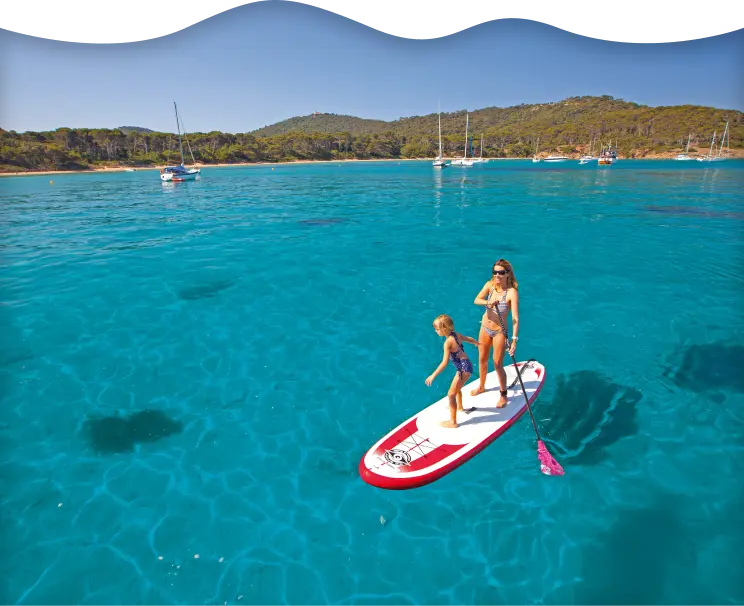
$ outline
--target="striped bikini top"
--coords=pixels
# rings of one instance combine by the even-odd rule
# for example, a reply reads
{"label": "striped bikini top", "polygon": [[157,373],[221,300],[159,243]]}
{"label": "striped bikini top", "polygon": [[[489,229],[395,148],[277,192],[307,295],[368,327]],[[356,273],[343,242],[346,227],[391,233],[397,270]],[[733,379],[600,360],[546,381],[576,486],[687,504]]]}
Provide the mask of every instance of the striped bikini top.
{"label": "striped bikini top", "polygon": [[[500,315],[505,314],[508,310],[507,302],[506,302],[508,290],[504,290],[503,295],[500,301],[496,304],[496,309]],[[491,297],[495,291],[493,288],[489,294],[488,300],[490,301]]]}

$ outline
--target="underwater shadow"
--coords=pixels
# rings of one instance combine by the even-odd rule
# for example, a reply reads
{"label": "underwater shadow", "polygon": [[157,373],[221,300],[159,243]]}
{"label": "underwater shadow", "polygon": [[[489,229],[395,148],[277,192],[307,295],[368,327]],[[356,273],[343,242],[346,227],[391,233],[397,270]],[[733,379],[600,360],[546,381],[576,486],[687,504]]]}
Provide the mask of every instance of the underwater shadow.
{"label": "underwater shadow", "polygon": [[219,280],[207,283],[184,288],[177,291],[177,294],[180,299],[188,301],[214,297],[219,293],[235,284],[235,280],[229,280]]}
{"label": "underwater shadow", "polygon": [[715,588],[721,595],[707,596],[707,603],[711,604],[718,603],[744,604],[744,576],[741,572],[741,561],[740,554],[744,553],[744,490],[740,490],[736,498],[732,499],[720,512],[717,526],[719,531],[725,538],[727,552],[733,554],[739,554],[737,558],[722,558],[716,564],[717,572],[721,575],[720,579],[716,579]]}
{"label": "underwater shadow", "polygon": [[684,351],[677,369],[669,368],[664,372],[664,376],[668,377],[679,387],[698,393],[719,389],[734,391],[740,393],[744,393],[744,346],[719,342],[715,343],[688,346]]}
{"label": "underwater shadow", "polygon": [[301,220],[297,222],[300,224],[310,226],[327,226],[337,224],[346,223],[350,220],[343,218],[330,217],[328,218],[311,219]]}
{"label": "underwater shadow", "polygon": [[644,210],[651,213],[663,214],[680,217],[698,217],[721,218],[726,218],[738,220],[744,220],[744,213],[735,211],[720,211],[711,209],[685,206],[679,206],[649,205],[645,205]]}
{"label": "underwater shadow", "polygon": [[[594,371],[580,371],[567,375],[559,375],[556,380],[557,386],[554,398],[550,405],[551,417],[541,422],[543,438],[558,444],[566,453],[561,456],[577,464],[592,465],[600,463],[607,455],[606,449],[620,440],[638,433],[637,406],[642,398],[641,392],[636,389],[623,386]],[[545,410],[541,407],[534,414],[541,417]]]}
{"label": "underwater shadow", "polygon": [[158,441],[183,431],[183,424],[169,417],[159,410],[145,410],[123,417],[117,416],[99,417],[87,419],[82,427],[91,449],[98,454],[111,454],[131,452],[137,444]]}
{"label": "underwater shadow", "polygon": [[645,509],[620,509],[616,523],[583,548],[582,558],[583,566],[582,580],[575,588],[576,604],[654,604],[671,603],[667,590],[679,591],[679,585],[689,582],[689,587],[682,590],[692,598],[691,603],[712,603],[705,600],[697,601],[700,596],[695,573],[698,560],[696,542],[700,542],[701,537],[691,533],[691,529],[681,518],[679,496],[669,494],[661,496],[654,507]]}

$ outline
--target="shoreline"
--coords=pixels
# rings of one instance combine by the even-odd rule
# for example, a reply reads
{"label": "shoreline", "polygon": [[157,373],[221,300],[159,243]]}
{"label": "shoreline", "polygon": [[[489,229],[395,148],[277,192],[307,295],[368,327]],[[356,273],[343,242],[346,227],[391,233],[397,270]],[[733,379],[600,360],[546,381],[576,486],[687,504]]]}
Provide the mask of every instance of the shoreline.
{"label": "shoreline", "polygon": [[[259,166],[274,166],[304,164],[334,164],[362,162],[430,162],[435,159],[430,158],[354,159],[324,160],[296,160],[285,162],[256,162],[236,163],[196,164],[192,166],[202,169],[215,168]],[[159,170],[169,165],[159,165],[155,166],[124,166],[74,170],[23,171],[15,172],[0,172],[0,177],[46,176],[51,175],[109,173],[125,172],[135,169],[130,172],[152,171]],[[676,152],[657,155],[650,155],[640,158],[617,158],[621,161],[648,160],[674,160],[677,154]],[[499,161],[531,161],[531,158],[511,157],[504,158],[487,158],[488,162]],[[739,160],[744,158],[744,150],[737,150],[727,158],[733,160]],[[578,162],[579,158],[568,158],[568,162]],[[450,161],[457,158],[443,158]]]}
{"label": "shoreline", "polygon": [[[152,171],[161,169],[171,165],[158,165],[154,166],[131,166],[105,167],[89,169],[67,170],[30,171],[8,172],[0,172],[0,177],[57,175],[72,174],[89,174],[104,173],[127,172],[130,168],[135,170],[132,172]],[[329,160],[297,160],[285,162],[256,162],[234,163],[198,164],[190,165],[200,169],[211,168],[258,166],[276,166],[283,165],[304,164],[366,162],[385,162],[418,161],[426,159],[351,159]]]}

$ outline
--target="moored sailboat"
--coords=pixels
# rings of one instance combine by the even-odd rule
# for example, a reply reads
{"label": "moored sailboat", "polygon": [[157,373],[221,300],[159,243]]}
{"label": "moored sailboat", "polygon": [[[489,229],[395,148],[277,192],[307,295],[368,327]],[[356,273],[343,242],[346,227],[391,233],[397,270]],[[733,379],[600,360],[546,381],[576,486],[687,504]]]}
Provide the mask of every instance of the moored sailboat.
{"label": "moored sailboat", "polygon": [[594,139],[593,137],[590,143],[589,153],[582,156],[579,161],[579,164],[583,165],[588,163],[597,159],[592,154],[593,147],[594,143]]}
{"label": "moored sailboat", "polygon": [[455,159],[451,163],[452,166],[457,166],[470,167],[474,164],[472,159],[467,159],[467,150],[469,142],[468,134],[469,124],[469,114],[466,113],[466,133],[465,142],[464,157]]}
{"label": "moored sailboat", "polygon": [[439,136],[439,152],[433,163],[433,167],[438,168],[445,168],[449,165],[443,159],[442,147],[441,128],[441,117],[440,112],[438,107]]}
{"label": "moored sailboat", "polygon": [[721,138],[721,144],[718,150],[715,149],[716,131],[714,132],[709,152],[707,155],[697,158],[697,161],[702,162],[714,162],[725,161],[727,158],[723,154],[723,149],[728,136],[730,140],[729,129],[729,124],[727,120],[724,132]]}
{"label": "moored sailboat", "polygon": [[[179,145],[181,160],[181,164],[176,166],[167,166],[160,171],[160,177],[163,182],[179,182],[191,180],[195,180],[200,173],[200,168],[195,168],[187,169],[184,164],[184,160],[181,130],[181,126],[176,103],[174,100],[174,105],[179,141]],[[195,164],[193,153],[187,139],[187,144],[191,153],[193,163]]]}
{"label": "moored sailboat", "polygon": [[674,160],[679,161],[690,161],[695,159],[693,158],[688,155],[690,142],[691,138],[691,134],[689,134],[688,137],[687,146],[686,144],[685,152],[677,155],[674,159]]}

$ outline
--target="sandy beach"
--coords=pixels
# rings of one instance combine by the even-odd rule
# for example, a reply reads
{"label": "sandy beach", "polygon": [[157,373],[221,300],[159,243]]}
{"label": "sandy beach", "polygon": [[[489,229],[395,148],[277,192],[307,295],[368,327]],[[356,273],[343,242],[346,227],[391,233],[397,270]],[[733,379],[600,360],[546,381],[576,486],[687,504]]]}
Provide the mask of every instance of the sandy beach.
{"label": "sandy beach", "polygon": [[[343,159],[339,160],[300,160],[285,162],[259,162],[237,163],[197,164],[187,165],[202,169],[207,168],[226,167],[267,166],[265,165],[275,166],[297,164],[317,164],[321,163],[334,164],[361,162],[390,162],[413,161],[426,161],[427,159]],[[0,177],[25,176],[36,176],[70,174],[101,173],[125,172],[134,168],[134,172],[159,170],[169,165],[156,165],[158,166],[136,167],[127,166],[113,167],[104,167],[86,170],[37,171],[13,172],[0,173]]]}

